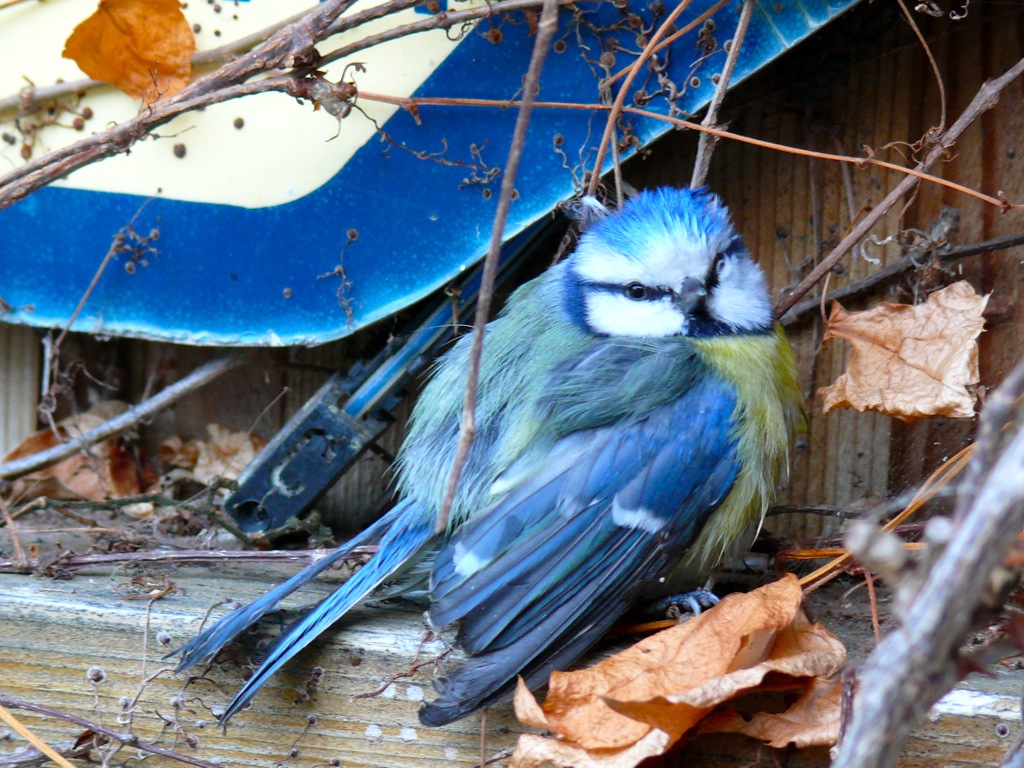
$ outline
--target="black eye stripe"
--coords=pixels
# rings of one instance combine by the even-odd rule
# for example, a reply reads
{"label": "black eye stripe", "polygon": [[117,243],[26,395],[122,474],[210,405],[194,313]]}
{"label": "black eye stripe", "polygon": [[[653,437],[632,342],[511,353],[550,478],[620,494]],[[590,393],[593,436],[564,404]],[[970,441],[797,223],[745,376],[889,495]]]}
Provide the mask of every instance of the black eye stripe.
{"label": "black eye stripe", "polygon": [[[671,289],[660,286],[649,286],[636,281],[624,285],[619,283],[603,282],[588,282],[587,287],[593,290],[624,296],[635,301],[657,301],[671,294]],[[639,294],[642,289],[643,295]]]}
{"label": "black eye stripe", "polygon": [[709,292],[717,286],[720,280],[720,276],[727,259],[733,250],[732,246],[725,251],[717,253],[712,261],[705,279],[705,283],[706,287]]}

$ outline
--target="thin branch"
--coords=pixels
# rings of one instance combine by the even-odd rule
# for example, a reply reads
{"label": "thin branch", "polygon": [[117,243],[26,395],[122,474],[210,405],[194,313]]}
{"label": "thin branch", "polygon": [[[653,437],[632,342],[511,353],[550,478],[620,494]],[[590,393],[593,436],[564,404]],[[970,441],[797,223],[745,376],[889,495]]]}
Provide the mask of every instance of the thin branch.
{"label": "thin branch", "polygon": [[4,721],[15,731],[24,738],[38,750],[56,763],[61,768],[75,768],[72,764],[63,756],[29,729],[4,706],[0,704],[0,718]]}
{"label": "thin branch", "polygon": [[490,246],[485,260],[474,323],[474,332],[470,354],[465,399],[458,443],[443,502],[438,514],[436,529],[439,533],[446,530],[457,487],[475,435],[475,412],[480,362],[484,340],[484,331],[489,315],[494,283],[507,217],[511,204],[518,170],[536,95],[539,91],[540,74],[556,31],[559,0],[544,0],[529,66],[523,85],[523,98],[517,117],[507,161],[502,176],[501,189],[491,235]]}
{"label": "thin branch", "polygon": [[[49,374],[44,377],[44,396],[56,391],[60,373],[59,358],[62,345],[71,328],[84,308],[106,270],[110,262],[122,249],[129,233],[134,233],[134,225],[140,215],[151,200],[147,199],[137,210],[127,225],[115,235],[107,252],[94,274],[93,278],[80,298],[77,305],[55,341],[48,345],[44,370]],[[52,416],[49,421],[53,427]],[[51,411],[46,413],[50,417]]]}
{"label": "thin branch", "polygon": [[[427,19],[380,33],[319,56],[315,45],[328,37],[419,4],[423,0],[394,0],[343,18],[338,18],[355,0],[330,0],[315,7],[292,23],[282,22],[244,40],[274,32],[264,44],[196,81],[179,93],[161,100],[135,117],[22,165],[0,178],[0,209],[12,205],[43,186],[86,165],[125,151],[153,130],[183,113],[249,95],[276,91],[315,101],[306,78],[322,81],[322,75],[312,73],[312,69],[382,42],[425,30],[451,27],[477,19],[539,6],[542,0],[501,0],[474,9],[436,14]],[[250,83],[244,81],[275,70],[287,70],[270,78]],[[25,92],[29,97],[50,95],[48,88]],[[568,5],[572,0],[559,0]]]}
{"label": "thin branch", "polygon": [[933,135],[938,134],[945,130],[947,115],[946,95],[943,81],[936,61],[930,47],[912,15],[903,0],[897,0],[904,15],[919,41],[934,74],[940,98],[940,117],[939,124],[930,128],[925,134],[922,141],[922,146],[926,145],[929,138]]}
{"label": "thin branch", "polygon": [[1024,525],[1024,430],[1019,422],[1019,401],[1024,389],[1024,361],[1020,362],[998,389],[989,398],[980,420],[978,448],[960,493],[948,545],[937,557],[919,589],[898,582],[895,589],[913,592],[898,595],[898,603],[909,607],[898,618],[899,626],[885,638],[864,664],[850,724],[832,768],[871,766],[885,768],[894,765],[914,726],[960,677],[964,670],[958,664],[959,650],[971,626],[973,609],[980,606],[996,571]]}
{"label": "thin branch", "polygon": [[219,763],[210,762],[179,753],[142,740],[132,733],[121,733],[76,715],[11,697],[0,693],[0,704],[10,709],[17,709],[35,712],[42,715],[66,721],[93,732],[104,736],[136,749],[203,768],[222,768]]}
{"label": "thin branch", "polygon": [[18,531],[8,505],[1,496],[0,499],[0,513],[10,534],[11,539],[14,550],[14,558],[13,562],[16,572],[23,572],[28,564]]}
{"label": "thin branch", "polygon": [[961,135],[978,117],[997,103],[1001,92],[1024,71],[1024,59],[1022,59],[1001,76],[984,83],[974,98],[957,120],[936,142],[925,158],[914,170],[914,174],[906,177],[873,209],[858,222],[836,248],[811,271],[792,292],[781,301],[776,309],[776,316],[781,318],[849,252],[900,199],[918,185],[918,174],[923,173],[942,157],[954,145]]}
{"label": "thin branch", "polygon": [[601,177],[606,148],[613,137],[616,123],[623,110],[624,102],[634,79],[653,54],[655,48],[673,24],[692,2],[692,0],[681,0],[680,4],[661,23],[638,58],[630,66],[624,82],[622,83],[610,108],[604,131],[598,146],[593,168],[588,186],[587,195],[594,195]]}
{"label": "thin branch", "polygon": [[[672,44],[698,26],[702,25],[716,13],[724,7],[730,4],[735,0],[720,0],[706,10],[692,21],[664,39],[654,47],[652,53],[656,54]],[[609,86],[628,75],[632,68],[632,63],[604,81],[603,85]]]}
{"label": "thin branch", "polygon": [[[904,508],[884,525],[882,529],[887,532],[898,530],[906,520],[915,514],[927,503],[941,493],[960,473],[971,459],[975,447],[973,442],[948,459],[928,477],[912,496]],[[843,569],[853,561],[853,556],[847,549],[840,555],[811,573],[801,577],[799,581],[805,595],[827,583],[843,572]]]}
{"label": "thin branch", "polygon": [[[804,149],[762,140],[698,124],[635,107],[624,107],[622,111],[670,123],[677,126],[713,134],[723,138],[727,138],[754,146],[812,158],[851,163],[861,166],[869,165],[896,171],[917,179],[926,180],[973,197],[1004,210],[1024,208],[1024,204],[1011,204],[1007,200],[990,196],[960,184],[929,174],[923,170],[924,164],[911,168],[880,160],[873,157],[860,157],[844,156]],[[600,105],[587,105],[587,109],[608,109]],[[999,90],[1003,89],[1007,83],[1001,83]],[[950,136],[956,125],[945,135]],[[994,105],[994,100],[987,108]]]}
{"label": "thin branch", "polygon": [[[413,22],[380,32],[323,54],[320,60],[320,64],[326,64],[348,57],[353,54],[379,44],[410,35],[441,28],[448,29],[472,21],[539,7],[543,0],[498,0],[478,7],[454,11],[441,12],[419,21]],[[577,0],[559,0],[559,5],[567,6],[572,4]],[[368,14],[377,9],[371,9],[363,14]]]}
{"label": "thin branch", "polygon": [[[917,168],[910,168],[871,157],[846,156],[810,150],[763,140],[669,116],[637,107],[623,107],[623,112],[665,122],[674,126],[712,134],[719,137],[783,153],[863,166],[873,166],[891,170],[948,188],[1004,210],[1024,209],[1024,204],[1014,203],[988,195],[963,185],[925,172]],[[392,104],[413,110],[426,106],[457,106],[507,109],[521,105],[521,101],[447,97],[399,97],[368,91],[358,91],[360,99]],[[603,104],[564,102],[539,102],[534,102],[534,108],[559,109],[581,111],[610,111],[612,106]]]}
{"label": "thin branch", "polygon": [[[892,264],[865,278],[828,293],[825,300],[843,300],[866,293],[911,269],[917,268],[920,263],[921,253],[909,253]],[[977,255],[995,252],[1018,246],[1024,245],[1024,233],[1014,234],[949,249],[938,254],[938,260],[942,265],[947,265],[957,260]],[[800,302],[792,307],[781,321],[787,327],[796,324],[817,311],[820,305],[819,299],[815,298]]]}
{"label": "thin branch", "polygon": [[0,479],[13,479],[69,457],[77,452],[126,430],[222,375],[250,361],[251,353],[235,353],[208,362],[180,381],[166,388],[156,395],[92,430],[64,444],[0,465]]}
{"label": "thin branch", "polygon": [[[728,54],[702,125],[706,127],[717,127],[719,110],[723,102],[754,10],[755,0],[745,0],[735,34],[731,42]],[[703,186],[710,168],[711,157],[718,140],[710,133],[701,133],[698,143],[697,153],[690,185],[691,190]]]}
{"label": "thin branch", "polygon": [[[335,550],[316,549],[312,550],[272,550],[262,551],[188,550],[127,552],[96,554],[63,554],[42,568],[43,572],[49,573],[58,572],[64,574],[92,567],[103,568],[114,566],[146,565],[211,566],[257,563],[295,564],[304,568],[317,562]],[[367,554],[374,554],[377,545],[354,548],[342,561],[357,561]],[[0,572],[19,572],[17,561],[11,560],[6,561],[0,560]]]}

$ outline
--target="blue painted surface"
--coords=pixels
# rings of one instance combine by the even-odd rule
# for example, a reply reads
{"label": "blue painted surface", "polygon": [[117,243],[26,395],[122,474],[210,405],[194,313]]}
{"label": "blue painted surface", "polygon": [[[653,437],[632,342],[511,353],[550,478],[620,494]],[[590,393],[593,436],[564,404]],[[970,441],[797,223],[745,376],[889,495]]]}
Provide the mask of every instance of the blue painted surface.
{"label": "blue painted surface", "polygon": [[[261,345],[312,344],[337,339],[401,309],[444,284],[481,257],[487,245],[500,182],[464,185],[471,170],[421,159],[372,139],[325,185],[292,203],[256,209],[154,198],[141,212],[134,229],[144,234],[159,223],[158,254],[130,274],[120,258],[106,272],[75,325],[76,330],[198,344]],[[137,213],[145,197],[47,187],[0,214],[0,297],[13,307],[4,321],[43,326],[62,326],[72,314],[116,232]],[[510,238],[574,194],[574,178],[553,146],[556,135],[574,163],[582,146],[593,146],[603,129],[604,116],[582,111],[541,109],[534,112],[506,234]],[[503,40],[497,45],[472,31],[414,95],[498,99],[515,97],[534,45],[526,24],[499,23]],[[487,166],[504,165],[516,110],[423,107],[421,126],[401,109],[383,126],[398,142],[431,153],[447,146],[446,158],[470,160],[470,145],[480,146]],[[738,83],[858,0],[763,0],[755,13],[733,79]],[[673,82],[687,86],[674,105],[685,113],[696,111],[711,97],[711,77],[724,63],[723,41],[731,38],[738,16],[738,1],[715,14],[717,51],[706,58],[698,48],[696,30],[673,45],[668,68]],[[561,34],[568,50],[550,54],[542,78],[542,101],[597,102],[596,75],[580,55],[568,12],[563,12]],[[610,3],[586,5],[589,20],[609,29],[601,37],[618,39],[626,50],[638,50],[635,30],[621,28],[625,16]],[[645,145],[670,129],[664,122],[635,118],[633,131]],[[695,0],[679,21],[680,27],[713,5],[714,0]],[[327,275],[337,266],[344,246],[344,269],[351,284],[339,302],[340,277]],[[653,98],[646,108],[665,114],[669,106],[664,94]],[[595,59],[601,44],[590,31],[584,33]],[[619,51],[614,70],[627,66],[633,57]],[[648,28],[655,22],[645,4],[641,17]],[[346,232],[356,229],[360,237],[346,246]],[[634,86],[658,90],[654,82]]]}

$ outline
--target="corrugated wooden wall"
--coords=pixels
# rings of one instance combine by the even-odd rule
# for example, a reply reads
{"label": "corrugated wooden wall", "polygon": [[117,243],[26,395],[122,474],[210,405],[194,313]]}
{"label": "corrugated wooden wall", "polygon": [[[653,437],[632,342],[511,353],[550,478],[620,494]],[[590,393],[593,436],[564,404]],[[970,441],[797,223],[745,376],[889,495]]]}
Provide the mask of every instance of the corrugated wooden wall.
{"label": "corrugated wooden wall", "polygon": [[[793,146],[856,155],[865,144],[887,159],[898,159],[898,149],[881,149],[892,142],[912,143],[940,119],[938,88],[921,47],[893,0],[864,3],[729,95],[721,117],[738,133]],[[901,179],[897,172],[841,165],[723,141],[716,151],[709,183],[723,195],[750,247],[767,269],[777,296],[796,283],[843,235],[859,211],[878,202]],[[813,390],[831,382],[843,369],[846,351],[840,344],[820,351],[821,323],[813,317],[791,328],[809,404],[809,430],[795,457],[793,479],[784,499],[795,504],[859,506],[911,487],[970,439],[972,422],[943,419],[904,426],[880,415],[843,412],[822,416]],[[258,366],[237,372],[158,418],[148,429],[150,444],[174,432],[186,438],[203,436],[205,424],[212,421],[269,437],[324,381],[324,368],[344,368],[364,346],[380,342],[371,333],[316,349],[266,351]],[[998,75],[1024,54],[1024,3],[973,3],[965,20],[933,19],[915,14],[934,52],[946,88],[948,123],[958,115],[986,78]],[[1017,82],[997,106],[965,134],[955,156],[939,170],[942,176],[990,193],[1001,190],[1013,201],[1024,201],[1024,101],[1024,83]],[[1019,248],[963,261],[962,274],[982,290],[993,292],[988,329],[982,340],[982,381],[988,387],[997,383],[1024,351],[1024,330],[1017,312],[1024,252]],[[890,212],[873,232],[881,241],[906,226],[927,229],[945,203],[961,210],[960,244],[1024,230],[1024,212],[1003,213],[961,194],[926,183],[900,224],[898,211]],[[115,356],[126,377],[125,396],[135,400],[147,389],[168,384],[218,352],[142,342],[119,342]],[[377,508],[386,500],[383,459],[370,455],[322,503],[334,521],[349,525]],[[626,168],[626,178],[636,186],[688,183],[695,136],[676,132]],[[861,309],[883,299],[909,300],[949,278],[911,274],[848,305]],[[26,375],[23,354],[16,368],[4,371],[5,440],[15,420],[31,412],[34,398],[6,383],[13,374],[20,381],[38,381],[37,374]],[[818,535],[834,530],[837,521],[824,516],[786,516],[773,519],[771,526],[783,540]],[[831,279],[839,287],[862,278],[902,255],[896,246],[865,249],[875,264],[859,256],[846,262],[844,273]],[[31,332],[0,327],[7,351],[10,339],[31,340]],[[383,448],[394,452],[400,438],[400,426],[384,436]],[[94,342],[82,341],[82,349],[94,349]]]}
{"label": "corrugated wooden wall", "polygon": [[37,331],[27,328],[0,324],[0,458],[4,455],[26,436],[35,430],[35,409],[37,404],[40,380],[40,348]]}

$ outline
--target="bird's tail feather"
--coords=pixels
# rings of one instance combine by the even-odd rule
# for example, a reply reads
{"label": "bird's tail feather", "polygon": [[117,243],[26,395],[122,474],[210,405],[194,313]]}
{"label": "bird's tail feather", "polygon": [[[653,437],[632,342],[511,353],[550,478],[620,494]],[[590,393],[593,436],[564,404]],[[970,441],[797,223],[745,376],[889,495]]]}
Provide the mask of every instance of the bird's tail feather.
{"label": "bird's tail feather", "polygon": [[285,629],[267,648],[263,662],[235,696],[219,720],[222,724],[248,703],[266,680],[286,662],[404,565],[433,538],[435,519],[407,500],[398,507],[402,510],[381,540],[377,554],[334,592],[303,617]]}
{"label": "bird's tail feather", "polygon": [[281,601],[351,553],[357,547],[367,545],[379,540],[391,527],[407,507],[401,503],[369,527],[321,559],[249,604],[226,615],[186,644],[172,652],[165,659],[181,653],[181,658],[175,672],[186,670],[205,658],[217,652],[267,613],[278,608]]}
{"label": "bird's tail feather", "polygon": [[513,644],[468,660],[465,665],[435,682],[439,699],[424,704],[419,711],[419,720],[426,726],[436,727],[445,725],[509,697],[514,689],[517,677],[522,676],[531,691],[545,683],[552,671],[564,669],[570,665],[613,625],[628,603],[626,599],[622,605],[612,605],[607,612],[575,621],[564,631],[566,617],[562,610],[556,610],[535,630]]}

